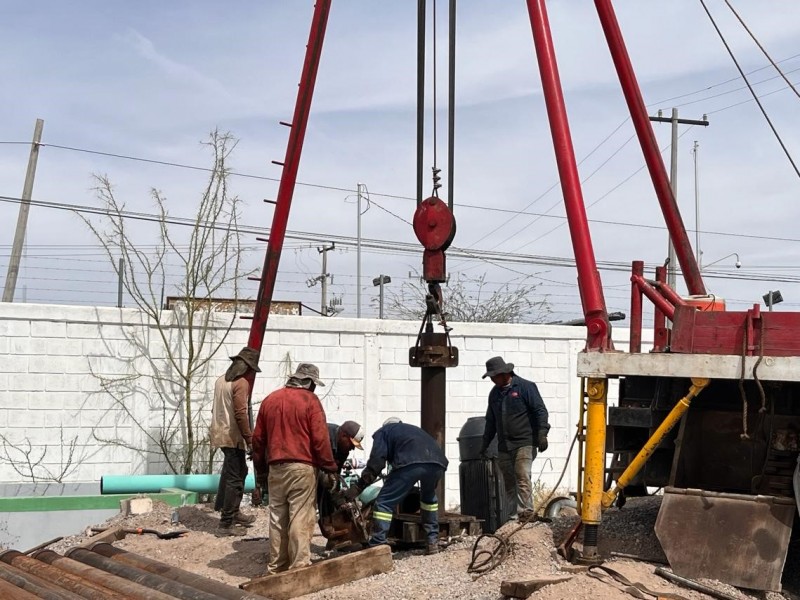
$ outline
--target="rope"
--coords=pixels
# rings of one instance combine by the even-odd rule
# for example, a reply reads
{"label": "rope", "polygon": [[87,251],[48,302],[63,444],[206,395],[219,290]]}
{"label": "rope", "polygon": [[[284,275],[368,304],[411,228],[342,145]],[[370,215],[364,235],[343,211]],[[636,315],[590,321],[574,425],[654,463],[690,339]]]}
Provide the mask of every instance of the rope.
{"label": "rope", "polygon": [[[564,467],[557,482],[548,495],[528,514],[520,518],[517,526],[506,535],[498,534],[482,534],[476,540],[472,549],[472,557],[467,569],[468,573],[476,574],[473,579],[477,579],[493,570],[505,561],[510,551],[510,539],[519,531],[527,525],[536,521],[538,513],[549,501],[561,483],[566,473],[573,450],[578,438],[577,430],[569,448]],[[485,539],[496,542],[493,548],[479,548],[480,542]]]}
{"label": "rope", "polygon": [[753,368],[753,377],[759,391],[761,402],[761,406],[758,413],[764,414],[766,411],[766,398],[764,389],[762,384],[758,377],[757,372],[759,366],[762,362],[764,357],[765,335],[764,319],[763,316],[760,320],[760,333],[759,356]]}
{"label": "rope", "polygon": [[742,400],[742,425],[743,429],[740,435],[740,440],[748,440],[749,438],[747,431],[748,424],[747,419],[747,399],[744,385],[745,373],[745,366],[747,342],[748,337],[747,332],[747,324],[745,326],[742,343],[741,364],[740,377],[738,383],[739,390]]}
{"label": "rope", "polygon": [[687,600],[686,597],[674,593],[650,589],[640,582],[632,582],[619,572],[615,570],[605,566],[596,565],[589,568],[586,574],[617,589],[625,592],[634,597],[643,600],[649,600],[653,598],[656,600],[666,599],[675,600]]}

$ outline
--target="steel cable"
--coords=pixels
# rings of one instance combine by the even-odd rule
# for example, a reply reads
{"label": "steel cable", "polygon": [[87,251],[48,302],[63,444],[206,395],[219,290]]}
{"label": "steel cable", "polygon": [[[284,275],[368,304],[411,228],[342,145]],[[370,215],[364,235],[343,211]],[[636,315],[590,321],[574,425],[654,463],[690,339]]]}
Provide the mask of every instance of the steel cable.
{"label": "steel cable", "polygon": [[[475,575],[475,580],[490,572],[503,563],[510,553],[510,539],[519,531],[529,524],[534,522],[538,519],[537,515],[550,500],[562,481],[567,471],[572,453],[578,438],[578,431],[576,431],[567,454],[564,466],[558,480],[544,500],[525,517],[520,517],[518,525],[506,535],[500,534],[483,534],[478,537],[473,545],[472,552],[472,557],[466,571]],[[484,539],[494,541],[494,546],[490,548],[478,548]]]}

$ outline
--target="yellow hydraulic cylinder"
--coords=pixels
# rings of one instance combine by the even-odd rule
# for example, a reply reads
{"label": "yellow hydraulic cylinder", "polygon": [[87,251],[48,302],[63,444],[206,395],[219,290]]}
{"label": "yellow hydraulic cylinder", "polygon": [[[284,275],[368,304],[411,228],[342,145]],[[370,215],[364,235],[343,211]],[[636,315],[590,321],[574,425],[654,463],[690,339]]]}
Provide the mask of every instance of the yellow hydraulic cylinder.
{"label": "yellow hydraulic cylinder", "polygon": [[666,435],[680,420],[688,409],[693,398],[699,394],[709,383],[709,378],[692,378],[692,384],[686,396],[679,400],[626,469],[617,480],[616,486],[603,494],[602,501],[602,509],[605,510],[611,506],[619,493],[638,473],[662,441]]}
{"label": "yellow hydraulic cylinder", "polygon": [[598,525],[601,519],[604,482],[605,477],[607,385],[607,380],[602,378],[588,378],[587,393],[588,397],[584,481],[581,508],[581,520],[586,525]]}

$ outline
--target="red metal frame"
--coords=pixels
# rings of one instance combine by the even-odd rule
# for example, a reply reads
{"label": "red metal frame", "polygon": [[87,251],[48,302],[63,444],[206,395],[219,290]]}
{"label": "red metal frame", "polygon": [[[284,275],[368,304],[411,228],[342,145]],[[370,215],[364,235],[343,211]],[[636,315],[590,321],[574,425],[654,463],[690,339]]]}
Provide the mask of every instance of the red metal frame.
{"label": "red metal frame", "polygon": [[[262,346],[272,298],[277,277],[278,267],[285,236],[297,175],[324,39],[331,0],[316,0],[306,51],[287,147],[265,259],[247,346],[260,351]],[[255,373],[249,380],[251,392]]]}
{"label": "red metal frame", "polygon": [[694,256],[667,174],[628,53],[610,0],[595,0],[595,4],[618,75],[620,82],[656,193],[689,293],[693,295],[705,295],[706,291],[699,268]]}
{"label": "red metal frame", "polygon": [[637,353],[641,352],[642,329],[643,309],[642,291],[639,287],[633,280],[634,277],[643,277],[644,271],[644,262],[640,260],[632,262],[632,282],[631,293],[630,330],[629,353]]}
{"label": "red metal frame", "polygon": [[608,317],[600,278],[597,268],[580,183],[552,38],[544,0],[527,0],[529,15],[558,168],[578,274],[578,279],[587,331],[587,350],[601,350],[614,348],[611,339],[611,328]]}

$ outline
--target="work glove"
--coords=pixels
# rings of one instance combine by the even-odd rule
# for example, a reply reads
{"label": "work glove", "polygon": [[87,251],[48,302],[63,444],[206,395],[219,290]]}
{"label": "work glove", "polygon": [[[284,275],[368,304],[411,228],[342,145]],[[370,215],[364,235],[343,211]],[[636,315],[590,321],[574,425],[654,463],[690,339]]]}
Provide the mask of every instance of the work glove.
{"label": "work glove", "polygon": [[323,487],[328,490],[334,490],[338,482],[338,475],[335,473],[324,473],[322,480]]}
{"label": "work glove", "polygon": [[490,460],[490,458],[488,454],[488,450],[486,448],[482,448],[479,453],[479,458],[482,460]]}
{"label": "work glove", "polygon": [[252,461],[253,459],[253,450],[252,445],[247,444],[246,449],[246,459]]}
{"label": "work glove", "polygon": [[362,490],[358,485],[353,485],[344,491],[343,495],[348,501],[352,502],[361,494]]}
{"label": "work glove", "polygon": [[538,434],[538,452],[542,452],[546,451],[548,447],[547,432],[546,430],[540,430]]}

